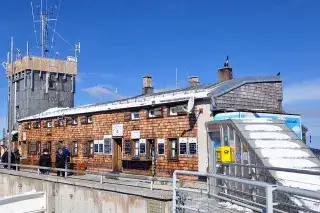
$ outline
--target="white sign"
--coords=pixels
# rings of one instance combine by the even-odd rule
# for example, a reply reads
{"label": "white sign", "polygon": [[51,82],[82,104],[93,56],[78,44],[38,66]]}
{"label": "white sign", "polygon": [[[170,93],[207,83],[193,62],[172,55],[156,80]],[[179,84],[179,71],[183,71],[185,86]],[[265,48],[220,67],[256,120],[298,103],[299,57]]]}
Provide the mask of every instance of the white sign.
{"label": "white sign", "polygon": [[243,160],[249,161],[248,160],[248,152],[243,152]]}
{"label": "white sign", "polygon": [[104,135],[104,138],[112,138],[112,135]]}
{"label": "white sign", "polygon": [[165,143],[165,139],[157,139],[157,143]]}
{"label": "white sign", "polygon": [[197,143],[197,138],[188,138],[188,142],[191,143]]}
{"label": "white sign", "polygon": [[140,131],[131,131],[131,139],[140,139]]}
{"label": "white sign", "polygon": [[116,124],[112,126],[112,136],[117,137],[122,137],[123,135],[123,124]]}

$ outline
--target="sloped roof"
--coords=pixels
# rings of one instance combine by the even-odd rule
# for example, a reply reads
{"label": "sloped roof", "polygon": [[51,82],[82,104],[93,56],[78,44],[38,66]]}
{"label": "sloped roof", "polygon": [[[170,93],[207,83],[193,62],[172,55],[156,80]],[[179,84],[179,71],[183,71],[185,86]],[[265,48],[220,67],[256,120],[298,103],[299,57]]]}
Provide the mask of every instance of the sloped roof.
{"label": "sloped roof", "polygon": [[145,106],[158,105],[166,103],[172,103],[186,101],[192,96],[196,99],[208,98],[208,95],[213,88],[218,85],[215,83],[211,83],[207,84],[202,84],[194,86],[181,89],[172,90],[159,92],[150,94],[145,94],[123,99],[119,100],[102,103],[98,103],[80,106],[72,108],[52,108],[45,111],[41,113],[23,118],[19,120],[19,122],[23,121],[32,120],[43,118],[56,117],[64,115],[70,115],[90,113],[97,112],[120,109],[129,108],[134,108],[141,107]]}
{"label": "sloped roof", "polygon": [[220,95],[228,92],[242,85],[247,83],[270,82],[280,81],[280,76],[271,77],[259,77],[243,78],[233,79],[219,83],[215,83],[201,84],[193,86],[180,89],[171,90],[149,94],[145,94],[119,100],[106,102],[107,103],[98,103],[80,106],[72,108],[53,108],[41,113],[23,118],[19,120],[19,122],[24,121],[37,119],[42,118],[56,117],[64,115],[71,115],[98,112],[121,109],[128,108],[134,108],[146,106],[151,106],[158,105],[166,103],[176,103],[189,100],[189,98],[193,96],[196,99],[200,99],[207,98],[214,96]]}

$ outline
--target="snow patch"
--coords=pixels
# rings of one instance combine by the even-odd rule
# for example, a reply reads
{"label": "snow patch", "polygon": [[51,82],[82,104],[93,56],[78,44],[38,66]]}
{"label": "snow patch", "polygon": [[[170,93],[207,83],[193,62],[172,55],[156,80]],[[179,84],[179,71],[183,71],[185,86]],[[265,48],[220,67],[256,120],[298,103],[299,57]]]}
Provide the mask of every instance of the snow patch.
{"label": "snow patch", "polygon": [[276,167],[288,168],[295,169],[309,168],[313,167],[317,167],[317,164],[309,160],[305,159],[269,159],[268,161],[271,166]]}
{"label": "snow patch", "polygon": [[254,142],[256,147],[259,148],[300,148],[301,146],[294,142],[289,141],[285,140],[257,140],[255,141]]}
{"label": "snow patch", "polygon": [[297,149],[293,150],[281,149],[265,149],[261,150],[262,157],[269,158],[305,158],[310,157],[310,155],[308,152]]}
{"label": "snow patch", "polygon": [[249,213],[253,213],[253,210],[247,208],[234,204],[233,204],[229,202],[219,202],[219,205],[223,206],[224,208],[237,210],[237,211]]}
{"label": "snow patch", "polygon": [[282,140],[286,140],[291,139],[291,137],[283,133],[269,132],[253,132],[249,134],[249,137],[252,139],[269,139]]}
{"label": "snow patch", "polygon": [[242,118],[241,121],[242,119],[243,123],[272,123],[272,119],[266,118],[254,118],[256,119],[252,118]]}
{"label": "snow patch", "polygon": [[245,126],[245,130],[250,131],[267,131],[271,132],[278,131],[282,131],[282,128],[279,127],[274,125],[266,125],[260,124],[262,125],[247,125]]}

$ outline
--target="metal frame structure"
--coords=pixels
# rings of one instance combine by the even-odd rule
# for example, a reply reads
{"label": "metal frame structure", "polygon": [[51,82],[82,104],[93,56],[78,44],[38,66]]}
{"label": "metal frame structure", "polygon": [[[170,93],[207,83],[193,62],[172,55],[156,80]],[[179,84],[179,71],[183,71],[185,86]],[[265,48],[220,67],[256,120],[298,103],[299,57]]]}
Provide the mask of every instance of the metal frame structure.
{"label": "metal frame structure", "polygon": [[[49,170],[52,172],[54,171],[58,171],[65,172],[65,174],[64,178],[68,178],[68,173],[75,173],[88,174],[100,176],[100,184],[104,183],[104,178],[108,178],[115,179],[124,178],[137,180],[150,182],[150,190],[154,190],[154,182],[156,181],[163,182],[172,183],[172,178],[164,178],[148,176],[136,175],[120,173],[103,172],[97,171],[87,171],[79,170],[65,169],[49,167],[34,166],[30,165],[18,164],[11,164],[11,167],[15,167],[16,171],[18,171],[18,167],[20,168],[35,169],[40,176],[40,169],[44,169]],[[7,163],[0,163],[0,166],[5,166],[10,165]]]}
{"label": "metal frame structure", "polygon": [[[181,212],[180,209],[188,210],[191,212],[205,212],[203,213],[209,212],[200,208],[207,203],[211,203],[215,200],[229,202],[241,207],[250,209],[256,212],[265,212],[269,213],[274,212],[285,213],[287,211],[276,208],[279,204],[276,199],[276,193],[285,193],[310,199],[320,201],[320,193],[313,191],[302,189],[282,186],[255,180],[250,180],[237,177],[207,173],[189,171],[175,170],[173,177],[173,199],[172,212],[175,213]],[[213,193],[209,188],[217,187],[214,182],[210,179],[219,179],[225,181],[248,185],[253,187],[265,189],[265,196],[255,195],[258,199],[263,200],[263,202],[254,202],[226,192]],[[191,177],[206,177],[206,188],[197,188],[195,183],[192,184],[193,187],[182,187],[177,185],[178,181],[181,186],[181,182],[187,182],[189,181],[177,178],[181,175]],[[192,193],[202,197],[202,202],[199,207],[195,207],[190,204],[190,198],[189,201],[189,205],[185,202],[181,202],[182,192],[188,194]],[[287,204],[290,209],[295,209],[295,211],[312,212],[319,212],[314,210],[310,210],[303,207],[295,206],[291,206]],[[191,196],[191,201],[197,199]],[[277,167],[272,169],[278,169]],[[300,173],[304,171],[299,171]],[[229,188],[225,190],[230,190]],[[214,183],[212,186],[211,183]]]}

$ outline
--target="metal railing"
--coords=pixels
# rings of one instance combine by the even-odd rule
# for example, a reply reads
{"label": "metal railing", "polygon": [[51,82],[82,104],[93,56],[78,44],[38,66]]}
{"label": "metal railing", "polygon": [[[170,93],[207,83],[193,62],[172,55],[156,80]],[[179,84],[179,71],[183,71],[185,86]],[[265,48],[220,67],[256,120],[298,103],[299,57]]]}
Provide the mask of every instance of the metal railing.
{"label": "metal railing", "polygon": [[[79,174],[87,174],[96,175],[100,177],[100,184],[104,183],[104,178],[117,179],[130,179],[142,181],[146,181],[146,182],[150,183],[150,189],[153,190],[154,188],[154,182],[159,181],[157,182],[172,183],[172,178],[155,177],[151,176],[136,175],[132,174],[116,173],[107,172],[95,171],[79,170],[75,170],[64,168],[44,167],[31,165],[21,164],[11,164],[11,170],[15,170],[17,171],[22,168],[32,169],[36,171],[37,171],[38,175],[41,175],[41,170],[47,170],[52,172],[57,171],[64,172],[64,177],[68,179],[68,174],[74,173]],[[7,163],[0,163],[0,166],[9,166],[9,164]],[[8,169],[9,171],[9,168],[4,168],[4,167],[1,169]],[[28,173],[31,170],[27,170]],[[26,171],[21,170],[25,173]]]}
{"label": "metal railing", "polygon": [[[263,212],[265,208],[267,213],[273,213],[273,206],[275,205],[273,202],[273,192],[277,186],[268,183],[257,181],[243,179],[222,175],[208,173],[196,172],[188,171],[176,170],[173,175],[173,202],[172,209],[173,213],[184,212],[187,210],[191,212],[205,212],[203,213],[220,210],[218,211],[222,212],[223,208],[223,204],[217,201],[226,201],[241,207],[259,212]],[[209,188],[216,187],[211,184],[210,179],[215,179],[226,180],[243,184],[251,185],[257,187],[264,189],[266,193],[266,205],[261,205],[257,207],[252,205],[249,205],[243,202],[237,201],[218,194],[213,194]],[[190,184],[194,187],[185,187],[177,186],[178,179],[178,175],[191,176],[206,178],[206,187],[199,187],[198,188],[196,183]],[[188,182],[188,180],[180,180],[180,182]],[[198,183],[199,186],[202,184]],[[227,209],[224,211],[228,211]]]}
{"label": "metal railing", "polygon": [[[320,193],[308,190],[277,185],[272,183],[268,183],[261,181],[245,179],[238,177],[233,177],[226,175],[187,171],[182,171],[178,170],[174,172],[173,179],[173,205],[172,209],[173,213],[201,212],[205,213],[209,212],[246,212],[249,210],[256,212],[268,212],[266,213],[277,212],[281,213],[290,212],[319,212],[319,211],[301,206],[289,199],[286,202],[279,200],[279,196],[285,195],[291,199],[306,199],[315,203],[320,203]],[[219,179],[221,183],[225,182],[246,185],[247,188],[255,189],[257,193],[246,193],[245,191],[237,190],[239,187],[230,187],[218,184]],[[253,197],[256,199],[254,200],[247,199]],[[216,189],[220,187],[220,191]],[[231,206],[234,209],[231,211]],[[284,206],[287,208],[280,208]]]}
{"label": "metal railing", "polygon": [[[301,211],[306,212],[320,212],[320,194],[317,190],[312,191],[307,189],[316,188],[314,189],[320,188],[320,182],[308,181],[309,178],[313,179],[320,176],[320,171],[312,170],[302,170],[278,167],[273,167],[267,166],[246,164],[230,163],[221,163],[223,168],[220,172],[229,176],[262,181],[271,184],[275,184],[279,185],[274,192],[274,199],[277,204],[275,211],[293,212],[297,212]],[[242,199],[247,202],[264,203],[263,193],[259,192],[259,190],[245,186],[238,186],[225,180],[224,183],[220,183],[217,187],[224,191],[225,196],[230,197],[235,197],[237,200]],[[273,172],[289,173],[286,178],[276,179]],[[248,174],[240,176],[237,173],[237,168],[243,169],[246,168]],[[291,178],[298,175],[304,175],[300,178]],[[282,186],[281,182],[287,182],[286,186]],[[298,186],[296,187],[288,187],[290,186]],[[303,189],[306,185],[306,189]]]}

